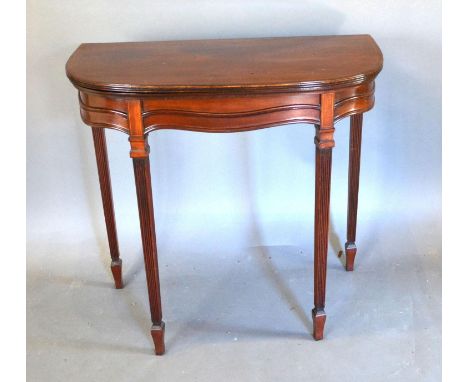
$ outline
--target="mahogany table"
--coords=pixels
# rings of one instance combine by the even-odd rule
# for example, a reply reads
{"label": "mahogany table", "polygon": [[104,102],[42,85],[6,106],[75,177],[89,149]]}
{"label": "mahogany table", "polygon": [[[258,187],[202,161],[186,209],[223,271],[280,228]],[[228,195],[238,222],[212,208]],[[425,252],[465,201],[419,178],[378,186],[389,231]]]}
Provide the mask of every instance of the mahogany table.
{"label": "mahogany table", "polygon": [[369,35],[333,36],[179,41],[116,43],[93,43],[80,45],[67,62],[66,69],[67,76],[78,90],[81,115],[84,122],[92,127],[102,199],[112,262],[111,268],[116,288],[122,288],[122,263],[119,253],[105,136],[105,128],[115,129],[129,135],[130,153],[133,162],[152,324],[151,332],[157,356],[165,351],[157,254],[149,155],[148,134],[157,129],[176,129],[207,132],[238,132],[294,123],[307,123],[315,125],[316,166],[315,181],[314,280],[313,336],[317,341],[323,338],[325,319],[325,298],[332,150],[334,146],[334,122],[351,115],[349,153],[348,204],[346,254],[346,269],[352,272],[357,249],[355,243],[359,180],[362,114],[372,108],[374,103],[374,80],[384,64],[380,49]]}

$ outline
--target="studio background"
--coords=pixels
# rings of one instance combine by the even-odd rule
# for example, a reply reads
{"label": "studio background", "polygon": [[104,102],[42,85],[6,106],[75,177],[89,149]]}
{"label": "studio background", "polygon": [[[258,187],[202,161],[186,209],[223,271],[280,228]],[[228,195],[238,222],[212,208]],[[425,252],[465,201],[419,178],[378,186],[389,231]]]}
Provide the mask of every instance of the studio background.
{"label": "studio background", "polygon": [[[280,380],[356,380],[435,381],[440,379],[441,53],[440,1],[432,1],[177,1],[60,1],[27,1],[27,266],[28,294],[27,298],[28,376],[33,380],[143,380],[156,375],[165,380]],[[98,42],[352,34],[371,33],[384,54],[384,68],[376,80],[375,107],[364,115],[357,239],[358,252],[354,273],[346,273],[336,255],[346,240],[347,185],[349,118],[336,123],[332,178],[326,340],[315,343],[310,336],[310,310],[313,306],[314,126],[292,125],[235,134],[210,134],[162,130],[149,135],[164,317],[166,322],[167,354],[161,358],[151,357],[150,324],[133,173],[126,134],[106,130],[118,233],[126,288],[121,291],[113,291],[109,256],[90,126],[80,120],[77,92],[65,75],[65,62],[81,42]]]}

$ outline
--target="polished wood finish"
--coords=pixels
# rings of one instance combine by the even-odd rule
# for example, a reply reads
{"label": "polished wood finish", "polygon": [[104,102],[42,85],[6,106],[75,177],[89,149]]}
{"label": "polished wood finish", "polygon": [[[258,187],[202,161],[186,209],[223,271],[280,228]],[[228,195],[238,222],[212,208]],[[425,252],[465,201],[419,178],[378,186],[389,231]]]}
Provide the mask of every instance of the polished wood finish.
{"label": "polished wood finish", "polygon": [[154,346],[154,351],[156,355],[163,355],[165,352],[165,342],[164,338],[165,332],[165,324],[162,320],[159,324],[154,324],[151,329],[151,335],[153,340]]}
{"label": "polished wood finish", "polygon": [[73,54],[67,63],[66,70],[68,77],[77,87],[106,92],[125,94],[150,94],[202,92],[238,92],[291,91],[321,91],[353,86],[373,80],[380,70],[383,62],[380,50],[370,35],[350,35],[348,36],[319,36],[241,39],[143,42],[82,44]]}
{"label": "polished wood finish", "polygon": [[139,100],[130,100],[128,104],[130,135],[129,139],[131,148],[130,155],[133,159],[133,163],[137,196],[143,252],[144,257],[150,309],[152,324],[151,333],[154,343],[156,355],[161,355],[165,353],[164,336],[165,325],[162,319],[162,312],[158,262],[152,190],[149,155],[150,149],[147,140],[147,135],[143,134],[141,103]]}
{"label": "polished wood finish", "polygon": [[322,340],[326,315],[324,310],[325,306],[325,299],[328,241],[329,213],[331,178],[332,148],[335,146],[334,137],[334,93],[324,93],[321,97],[321,109],[320,124],[316,126],[316,134],[315,138],[316,152],[315,187],[315,214],[314,237],[314,308],[312,312],[313,324],[313,335],[316,340]]}
{"label": "polished wood finish", "polygon": [[347,252],[347,269],[352,267],[352,246],[355,242],[361,127],[363,114],[374,106],[375,79],[383,65],[382,55],[377,45],[369,35],[331,36],[129,43],[83,44],[73,53],[66,66],[67,75],[79,92],[80,111],[83,121],[92,127],[101,161],[100,177],[106,187],[101,186],[105,210],[112,211],[112,219],[106,219],[109,233],[115,231],[112,202],[108,172],[107,155],[103,159],[102,151],[105,147],[103,128],[110,128],[129,134],[130,156],[133,160],[152,324],[151,333],[157,355],[164,353],[164,324],[162,316],[149,156],[148,134],[158,129],[176,129],[206,132],[231,132],[246,131],[293,123],[306,123],[315,125],[316,166],[315,197],[313,337],[318,340],[323,338],[325,319],[325,302],[332,153],[334,145],[334,125],[337,120],[351,115],[350,165]]}
{"label": "polished wood finish", "polygon": [[112,262],[111,263],[111,267],[116,289],[120,289],[123,288],[122,276],[122,262],[120,258],[117,234],[112,194],[112,190],[108,160],[105,132],[103,129],[97,127],[93,127],[92,130],[98,173],[103,207],[106,225],[108,240]]}
{"label": "polished wood finish", "polygon": [[155,225],[153,207],[150,167],[149,157],[143,158],[133,158],[133,163],[140,221],[141,235],[143,246],[143,250],[150,308],[152,324],[151,332],[154,342],[156,355],[162,355],[164,352],[164,324],[162,321],[162,313],[160,289],[159,274],[157,255]]}
{"label": "polished wood finish", "polygon": [[147,141],[147,135],[144,130],[142,114],[141,100],[135,100],[131,100],[128,102],[129,124],[129,141],[131,146],[130,155],[131,158],[148,158],[150,150]]}
{"label": "polished wood finish", "polygon": [[358,205],[359,180],[360,170],[361,143],[362,135],[362,127],[363,115],[360,113],[351,116],[350,123],[349,159],[348,184],[348,200],[347,223],[347,240],[345,244],[346,260],[346,271],[354,271],[354,262],[357,251],[356,242],[357,213]]}
{"label": "polished wood finish", "polygon": [[[142,120],[144,134],[161,129],[173,129],[208,132],[227,132],[246,131],[287,124],[298,123],[305,123],[316,124],[320,123],[320,94],[310,92],[292,93],[272,94],[216,94],[210,95],[206,94],[190,95],[179,94],[165,95],[156,94],[150,98],[141,96]],[[129,134],[128,103],[111,95],[88,94],[80,90],[80,101],[81,115],[84,122],[92,126],[111,128]],[[374,82],[359,85],[352,88],[340,89],[335,92],[335,110],[334,121],[356,113],[362,113],[371,109],[374,103]]]}

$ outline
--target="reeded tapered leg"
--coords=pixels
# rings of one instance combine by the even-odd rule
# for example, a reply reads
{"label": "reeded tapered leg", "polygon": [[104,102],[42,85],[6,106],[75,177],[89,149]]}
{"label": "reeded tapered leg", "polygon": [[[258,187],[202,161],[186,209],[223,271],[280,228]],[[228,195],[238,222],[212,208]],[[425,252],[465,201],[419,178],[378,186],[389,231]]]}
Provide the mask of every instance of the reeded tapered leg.
{"label": "reeded tapered leg", "polygon": [[134,169],[140,220],[141,235],[142,239],[149,300],[150,305],[151,319],[153,324],[151,331],[155,347],[155,353],[160,356],[165,352],[164,339],[164,323],[162,319],[160,288],[156,242],[155,226],[153,208],[150,167],[149,158],[145,158],[134,158],[133,163]]}
{"label": "reeded tapered leg", "polygon": [[359,185],[360,163],[361,148],[362,126],[363,114],[357,114],[350,117],[350,123],[349,159],[348,188],[348,200],[347,223],[347,240],[345,244],[346,260],[346,271],[353,271],[354,267],[354,262],[357,250],[356,243],[356,233]]}
{"label": "reeded tapered leg", "polygon": [[133,163],[138,204],[141,234],[148,292],[152,324],[151,331],[156,355],[162,355],[165,351],[164,337],[165,325],[162,319],[162,313],[159,276],[154,215],[151,180],[149,154],[149,147],[142,123],[142,115],[141,104],[139,100],[133,100],[128,103],[130,139],[129,137],[131,148],[130,155],[133,159]]}
{"label": "reeded tapered leg", "polygon": [[315,198],[315,219],[314,242],[314,309],[312,310],[313,326],[313,335],[316,340],[322,340],[326,318],[325,309],[325,298],[327,263],[329,216],[331,176],[332,152],[334,145],[333,135],[334,133],[333,120],[334,106],[334,93],[326,93],[321,96],[321,117],[320,126],[316,126],[316,135],[315,139],[316,149]]}
{"label": "reeded tapered leg", "polygon": [[123,286],[122,279],[122,262],[120,258],[115,219],[111,184],[105,134],[104,128],[93,127],[92,130],[96,158],[103,206],[107,232],[108,240],[112,262],[111,263],[111,268],[116,288],[120,290]]}
{"label": "reeded tapered leg", "polygon": [[314,327],[313,335],[316,340],[322,339],[326,317],[324,309],[325,305],[326,276],[327,268],[328,235],[329,219],[330,188],[331,174],[332,149],[322,149],[316,148],[316,178],[315,205],[314,260],[314,304],[313,315]]}

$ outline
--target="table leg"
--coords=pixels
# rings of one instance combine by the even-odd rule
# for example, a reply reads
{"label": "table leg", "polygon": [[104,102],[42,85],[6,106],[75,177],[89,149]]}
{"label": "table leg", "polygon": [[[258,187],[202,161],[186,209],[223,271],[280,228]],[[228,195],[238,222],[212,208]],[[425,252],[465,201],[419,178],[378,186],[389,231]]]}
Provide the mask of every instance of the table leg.
{"label": "table leg", "polygon": [[111,268],[116,288],[120,290],[123,286],[122,279],[122,262],[119,255],[119,251],[116,227],[114,210],[111,184],[106,142],[105,132],[104,128],[92,127],[92,131],[95,151],[98,171],[101,194],[107,231],[108,240],[112,262],[111,263]]}
{"label": "table leg", "polygon": [[149,155],[150,149],[147,141],[147,137],[144,133],[141,104],[140,100],[131,100],[128,104],[129,127],[130,135],[129,139],[131,147],[130,155],[133,159],[133,163],[138,204],[140,224],[148,292],[152,324],[151,333],[153,339],[156,355],[162,355],[165,351],[164,337],[165,325],[162,319],[162,312],[156,238],[154,214]]}
{"label": "table leg", "polygon": [[362,124],[363,116],[361,112],[360,114],[352,115],[350,121],[349,163],[348,186],[348,200],[347,223],[347,240],[345,245],[346,259],[346,271],[353,271],[354,267],[354,262],[357,250],[355,242],[356,238],[357,213],[358,205],[359,178],[360,170],[361,139],[362,135]]}
{"label": "table leg", "polygon": [[161,355],[165,352],[164,339],[164,323],[162,319],[160,288],[157,253],[155,227],[153,207],[150,166],[149,157],[144,158],[133,158],[133,162],[140,220],[141,234],[142,239],[149,299],[152,323],[151,334],[153,338],[156,355]]}
{"label": "table leg", "polygon": [[333,125],[334,121],[333,115],[334,111],[334,93],[326,93],[321,96],[321,118],[320,125],[316,127],[316,135],[315,139],[316,149],[315,199],[315,217],[314,240],[314,309],[312,310],[313,326],[313,335],[316,340],[323,340],[324,327],[326,319],[325,306],[325,299],[328,245],[329,215],[331,176],[332,152],[334,145],[334,138],[333,140],[334,129]]}
{"label": "table leg", "polygon": [[326,274],[327,270],[328,235],[329,219],[330,186],[331,178],[332,149],[322,149],[316,148],[316,172],[315,211],[314,254],[314,307],[313,312],[314,330],[313,335],[316,340],[322,339],[326,317],[324,309],[325,305]]}

